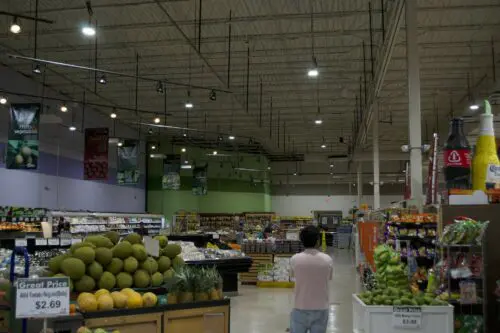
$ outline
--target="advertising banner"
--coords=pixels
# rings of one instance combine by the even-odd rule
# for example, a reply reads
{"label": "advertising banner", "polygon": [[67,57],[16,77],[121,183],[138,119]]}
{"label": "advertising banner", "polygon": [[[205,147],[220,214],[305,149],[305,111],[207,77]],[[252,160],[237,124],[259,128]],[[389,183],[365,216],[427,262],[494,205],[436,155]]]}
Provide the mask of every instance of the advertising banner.
{"label": "advertising banner", "polygon": [[179,154],[174,154],[170,155],[167,155],[164,161],[164,165],[162,181],[162,188],[170,190],[179,190],[181,183],[180,175],[181,157]]}
{"label": "advertising banner", "polygon": [[86,128],[85,133],[84,160],[84,180],[107,180],[108,176],[108,169],[109,163],[108,158],[109,136],[109,132],[108,128]]}
{"label": "advertising banner", "polygon": [[10,108],[10,119],[8,137],[8,144],[6,156],[6,167],[9,169],[37,169],[38,165],[39,151],[39,127],[41,104],[37,103],[31,103],[29,104],[12,104]]}
{"label": "advertising banner", "polygon": [[138,165],[139,151],[139,140],[125,140],[122,142],[122,146],[118,146],[117,167],[117,183],[121,185],[133,185],[138,183],[140,173]]}
{"label": "advertising banner", "polygon": [[208,165],[206,165],[202,167],[198,167],[194,168],[193,173],[193,179],[192,192],[193,194],[198,196],[202,196],[207,194],[207,177]]}

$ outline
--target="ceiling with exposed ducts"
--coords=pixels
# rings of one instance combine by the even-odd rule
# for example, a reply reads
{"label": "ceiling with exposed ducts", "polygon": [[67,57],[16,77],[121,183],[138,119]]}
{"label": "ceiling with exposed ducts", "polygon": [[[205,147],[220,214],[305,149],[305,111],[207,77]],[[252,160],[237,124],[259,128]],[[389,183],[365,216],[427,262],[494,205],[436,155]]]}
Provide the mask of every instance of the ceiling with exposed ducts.
{"label": "ceiling with exposed ducts", "polygon": [[[301,183],[324,183],[327,178],[336,182],[351,181],[354,169],[352,161],[370,161],[372,148],[370,106],[375,84],[379,82],[375,103],[380,115],[380,147],[383,166],[382,181],[399,181],[406,155],[401,152],[400,146],[408,143],[408,99],[405,19],[400,0],[272,0],[163,0],[93,0],[88,7],[85,0],[39,0],[38,15],[35,9],[36,0],[1,0],[0,5],[0,46],[2,63],[37,80],[68,96],[68,100],[81,100],[85,90],[86,103],[97,105],[103,113],[117,112],[117,121],[153,130],[153,136],[166,136],[177,142],[188,142],[207,148],[223,145],[237,150],[266,155],[273,161],[273,176],[282,181],[294,173],[302,174]],[[465,115],[472,101],[492,96],[496,89],[495,67],[500,65],[500,3],[496,0],[418,0],[418,39],[421,69],[422,140],[428,144],[434,131],[446,135],[449,115]],[[15,35],[8,31],[13,18],[11,14],[19,14],[22,31]],[[82,36],[81,29],[90,19],[97,32],[95,37]],[[41,59],[42,75],[33,74],[34,62],[26,58]],[[307,76],[316,61],[319,74],[316,78]],[[40,18],[35,35],[35,23],[21,16],[36,16]],[[97,82],[104,72],[106,85]],[[154,117],[160,117],[160,126],[154,126]],[[335,165],[335,174],[331,177],[330,163]],[[164,95],[158,92],[159,81],[165,91]],[[467,122],[473,127],[476,119],[472,116]],[[370,173],[372,163],[366,163],[365,170]],[[187,102],[193,103],[193,108],[185,108]]]}

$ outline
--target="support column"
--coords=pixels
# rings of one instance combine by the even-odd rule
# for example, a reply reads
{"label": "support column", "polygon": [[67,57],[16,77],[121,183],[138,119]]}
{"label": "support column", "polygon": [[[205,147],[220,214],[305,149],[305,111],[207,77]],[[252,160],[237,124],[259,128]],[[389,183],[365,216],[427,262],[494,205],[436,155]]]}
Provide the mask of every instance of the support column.
{"label": "support column", "polygon": [[407,69],[408,75],[409,127],[410,163],[411,175],[411,196],[418,208],[422,208],[423,202],[422,198],[423,192],[422,174],[421,129],[421,107],[420,84],[420,69],[418,49],[417,19],[418,9],[417,0],[406,0],[405,16],[406,18]]}
{"label": "support column", "polygon": [[359,209],[362,203],[363,188],[362,173],[362,163],[360,162],[358,162],[357,167],[357,206]]}
{"label": "support column", "polygon": [[373,176],[374,174],[373,183],[373,188],[374,202],[373,209],[380,209],[380,166],[379,143],[379,108],[377,102],[374,109],[373,128]]}

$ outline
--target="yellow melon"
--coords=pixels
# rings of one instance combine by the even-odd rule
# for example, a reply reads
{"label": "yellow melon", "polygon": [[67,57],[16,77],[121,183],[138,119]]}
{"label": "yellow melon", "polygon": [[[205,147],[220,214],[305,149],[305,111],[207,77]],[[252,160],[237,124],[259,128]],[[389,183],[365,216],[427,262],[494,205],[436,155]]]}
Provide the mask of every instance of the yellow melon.
{"label": "yellow melon", "polygon": [[79,294],[77,298],[77,304],[81,298],[91,295],[89,296],[95,296],[91,293],[85,292],[83,292]]}
{"label": "yellow melon", "polygon": [[132,295],[132,293],[128,296],[127,303],[127,307],[130,308],[139,308],[143,307],[143,301],[142,296],[138,293],[134,292]]}
{"label": "yellow melon", "polygon": [[152,307],[156,305],[157,301],[157,297],[154,293],[148,292],[142,296],[143,303],[145,307]]}
{"label": "yellow melon", "polygon": [[84,312],[88,312],[97,311],[98,307],[98,303],[94,295],[90,294],[85,294],[87,295],[81,295],[79,296],[78,305],[80,309],[80,311]]}
{"label": "yellow melon", "polygon": [[131,294],[135,293],[137,292],[130,288],[125,288],[120,291],[120,292],[128,296]]}
{"label": "yellow melon", "polygon": [[109,294],[109,291],[105,289],[99,289],[99,290],[94,293],[96,294],[94,294],[96,298],[98,298],[102,295],[107,294]]}
{"label": "yellow melon", "polygon": [[102,295],[98,297],[97,301],[99,310],[102,311],[112,310],[114,306],[114,302],[112,297],[108,294],[102,294]]}
{"label": "yellow melon", "polygon": [[119,309],[121,308],[125,308],[127,305],[127,300],[128,296],[123,293],[116,291],[114,293],[113,291],[110,295],[112,298],[114,303],[114,307]]}

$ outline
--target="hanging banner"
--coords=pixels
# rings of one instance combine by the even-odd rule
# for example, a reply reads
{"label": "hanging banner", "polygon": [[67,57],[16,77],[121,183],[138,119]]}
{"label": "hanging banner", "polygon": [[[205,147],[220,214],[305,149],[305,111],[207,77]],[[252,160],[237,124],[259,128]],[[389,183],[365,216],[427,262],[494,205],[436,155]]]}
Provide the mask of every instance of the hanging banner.
{"label": "hanging banner", "polygon": [[433,136],[433,140],[429,156],[428,178],[427,181],[426,202],[426,205],[434,204],[438,203],[437,197],[438,177],[438,155],[437,153],[439,148],[438,143],[438,134],[434,132]]}
{"label": "hanging banner", "polygon": [[181,183],[180,174],[181,156],[177,154],[172,155],[167,155],[164,161],[164,167],[162,181],[162,188],[170,190],[179,190]]}
{"label": "hanging banner", "polygon": [[84,161],[84,180],[107,180],[108,176],[108,148],[109,132],[108,128],[86,128],[85,132]]}
{"label": "hanging banner", "polygon": [[193,194],[198,196],[202,196],[207,194],[207,177],[208,165],[206,165],[202,167],[198,167],[194,168],[193,173],[193,179],[192,192]]}
{"label": "hanging banner", "polygon": [[8,144],[6,158],[6,167],[9,169],[37,169],[38,165],[39,149],[39,125],[41,105],[38,103],[31,103],[29,104],[12,104],[10,108],[10,120],[8,136]]}
{"label": "hanging banner", "polygon": [[140,172],[138,167],[139,145],[139,140],[123,140],[122,145],[117,147],[118,156],[117,161],[117,183],[121,185],[130,185],[137,184],[139,179]]}

